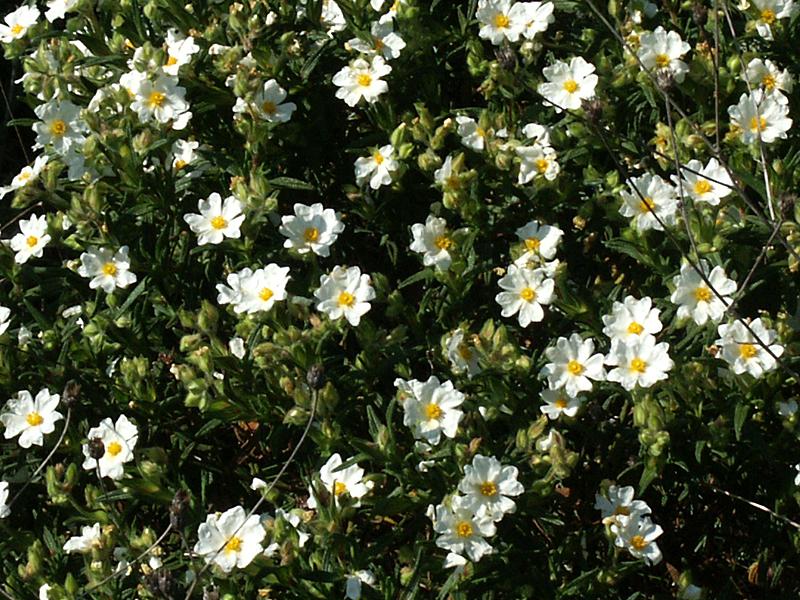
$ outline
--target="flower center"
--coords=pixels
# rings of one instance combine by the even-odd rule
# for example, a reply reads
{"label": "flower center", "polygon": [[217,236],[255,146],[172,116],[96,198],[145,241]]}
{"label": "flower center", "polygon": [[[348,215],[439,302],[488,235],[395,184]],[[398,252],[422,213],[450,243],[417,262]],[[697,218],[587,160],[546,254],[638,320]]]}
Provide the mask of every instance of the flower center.
{"label": "flower center", "polygon": [[14,36],[18,36],[24,31],[24,27],[19,24],[16,24],[11,27],[11,32]]}
{"label": "flower center", "polygon": [[491,497],[496,496],[498,492],[497,487],[495,483],[491,481],[486,481],[481,484],[479,488],[480,492],[483,496]]}
{"label": "flower center", "polygon": [[708,181],[704,179],[700,179],[695,183],[694,188],[695,193],[700,195],[705,194],[712,191],[712,186]]}
{"label": "flower center", "polygon": [[31,248],[35,247],[40,239],[36,236],[31,236],[33,235],[26,237],[26,244]]}
{"label": "flower center", "polygon": [[462,343],[458,345],[457,350],[458,354],[460,355],[462,359],[468,361],[472,359],[472,352],[467,345]]}
{"label": "flower center", "polygon": [[578,84],[574,79],[569,79],[563,83],[563,89],[571,94],[576,92],[579,88]]}
{"label": "flower center", "polygon": [[219,230],[226,228],[228,224],[226,220],[223,216],[219,215],[210,219],[210,224],[214,229]]}
{"label": "flower center", "polygon": [[186,160],[181,159],[177,159],[175,162],[175,166],[174,164],[176,170],[180,170],[184,168],[187,164]]}
{"label": "flower center", "polygon": [[440,406],[434,403],[428,403],[425,408],[425,413],[428,420],[438,420],[442,415],[442,410]]}
{"label": "flower center", "polygon": [[768,90],[773,90],[776,84],[776,80],[774,76],[768,73],[762,79],[762,85]]}
{"label": "flower center", "polygon": [[670,57],[665,54],[658,54],[655,59],[656,65],[660,68],[667,68],[670,63]]}
{"label": "flower center", "polygon": [[694,296],[697,301],[708,302],[710,301],[712,296],[710,291],[707,287],[703,286],[698,286],[694,292]]}
{"label": "flower center", "polygon": [[338,298],[338,302],[339,306],[352,307],[355,303],[355,299],[354,295],[346,291],[344,291],[339,294]]}
{"label": "flower center", "polygon": [[102,270],[103,274],[110,276],[115,276],[117,272],[117,266],[112,262],[108,262],[103,265]]}
{"label": "flower center", "polygon": [[262,301],[266,302],[270,300],[273,296],[274,295],[273,291],[269,288],[267,287],[263,287],[259,293],[259,297]]}
{"label": "flower center", "polygon": [[645,213],[654,211],[656,205],[651,197],[646,197],[640,202],[639,206],[640,212]]}
{"label": "flower center", "polygon": [[27,423],[31,426],[37,426],[43,423],[43,418],[38,412],[34,411],[25,416]]}
{"label": "flower center", "polygon": [[269,115],[271,115],[275,113],[277,109],[277,105],[270,101],[264,101],[261,106],[263,112]]}
{"label": "flower center", "polygon": [[434,245],[441,250],[449,250],[453,246],[453,242],[450,238],[445,235],[442,235],[437,237],[434,241]]}
{"label": "flower center", "polygon": [[65,122],[61,119],[55,119],[50,125],[50,131],[52,135],[59,136],[63,136],[66,132],[67,127]]}
{"label": "flower center", "polygon": [[457,535],[464,538],[471,537],[473,533],[473,528],[471,523],[467,521],[461,521],[456,525],[455,530]]}
{"label": "flower center", "polygon": [[557,408],[561,410],[565,409],[568,405],[568,404],[567,400],[562,397],[559,397],[554,403],[554,404]]}
{"label": "flower center", "polygon": [[372,75],[365,73],[361,73],[363,74],[358,75],[357,80],[358,85],[362,87],[367,87],[371,85],[372,81]]}
{"label": "flower center", "polygon": [[524,287],[520,292],[519,297],[528,302],[532,302],[536,297],[536,293],[533,289],[529,287]]}
{"label": "flower center", "polygon": [[122,451],[122,447],[120,443],[115,440],[108,445],[106,450],[108,454],[112,456],[116,456]]}
{"label": "flower center", "polygon": [[648,544],[642,535],[634,535],[630,541],[631,546],[636,550],[639,551],[643,550]]}
{"label": "flower center", "polygon": [[18,175],[20,176],[18,176],[20,180],[25,181],[29,180],[32,176],[32,172],[28,171],[23,171],[23,172]]}
{"label": "flower center", "polygon": [[335,481],[333,487],[333,494],[338,497],[347,492],[347,485],[340,481]]}
{"label": "flower center", "polygon": [[535,160],[535,165],[537,170],[540,174],[544,174],[547,170],[549,166],[549,160],[542,158]]}
{"label": "flower center", "polygon": [[385,158],[383,156],[380,152],[376,151],[373,155],[373,159],[376,164],[380,165],[384,162]]}
{"label": "flower center", "polygon": [[763,117],[755,118],[757,117],[752,117],[750,121],[750,127],[751,131],[763,131],[767,126],[767,120]]}
{"label": "flower center", "polygon": [[475,134],[480,137],[484,139],[486,135],[486,131],[480,127],[477,127],[475,131]]}
{"label": "flower center", "polygon": [[226,553],[235,553],[241,551],[242,541],[239,537],[233,536],[226,544],[224,549]]}
{"label": "flower center", "polygon": [[776,19],[776,15],[774,11],[768,8],[765,8],[760,15],[762,21],[769,25],[773,24]]}
{"label": "flower center", "polygon": [[304,232],[304,238],[306,242],[312,243],[316,242],[319,238],[319,232],[318,228],[314,227],[307,227]]}
{"label": "flower center", "polygon": [[148,100],[148,104],[151,109],[156,108],[162,107],[166,99],[166,95],[158,91],[154,91],[149,94]]}
{"label": "flower center", "polygon": [[757,354],[757,350],[754,344],[746,343],[742,343],[739,348],[740,356],[745,359],[750,359],[754,358]]}
{"label": "flower center", "polygon": [[171,66],[176,65],[178,61],[176,57],[169,55],[169,56],[166,63],[167,66]]}
{"label": "flower center", "polygon": [[639,335],[644,331],[644,327],[640,323],[633,321],[628,325],[627,332],[630,334]]}
{"label": "flower center", "polygon": [[637,357],[630,361],[630,370],[641,374],[645,372],[647,368],[647,362],[638,357]]}
{"label": "flower center", "polygon": [[448,189],[456,190],[460,189],[461,185],[460,180],[457,175],[451,175],[446,178],[445,185]]}
{"label": "flower center", "polygon": [[538,252],[540,247],[541,242],[538,238],[532,237],[531,238],[527,238],[524,242],[527,249],[531,251]]}
{"label": "flower center", "polygon": [[567,371],[571,374],[575,376],[581,375],[585,369],[583,365],[577,361],[573,359],[568,362],[567,367]]}
{"label": "flower center", "polygon": [[510,20],[508,16],[504,14],[500,13],[494,17],[494,24],[496,28],[501,29],[506,28],[510,25]]}
{"label": "flower center", "polygon": [[374,48],[378,51],[382,51],[385,46],[384,42],[379,38],[375,37],[373,40]]}

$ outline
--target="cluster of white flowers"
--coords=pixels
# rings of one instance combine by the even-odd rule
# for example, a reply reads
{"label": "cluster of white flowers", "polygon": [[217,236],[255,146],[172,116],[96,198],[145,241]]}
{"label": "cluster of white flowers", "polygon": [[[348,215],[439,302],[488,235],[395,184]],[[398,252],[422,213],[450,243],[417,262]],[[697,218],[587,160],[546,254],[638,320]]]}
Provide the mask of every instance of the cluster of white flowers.
{"label": "cluster of white flowers", "polygon": [[522,38],[529,40],[533,40],[537,34],[546,31],[550,23],[554,21],[553,13],[554,7],[553,2],[512,2],[512,0],[479,0],[476,17],[481,25],[479,36],[490,41],[493,45],[500,45],[506,41],[516,43]]}
{"label": "cluster of white flowers", "polygon": [[596,494],[595,508],[601,511],[602,520],[607,529],[614,538],[614,546],[625,550],[635,558],[643,559],[650,565],[658,564],[662,558],[661,552],[655,540],[664,532],[660,526],[652,522],[650,517],[651,509],[644,501],[634,499],[634,488],[630,486],[619,487],[615,485],[610,485],[605,495]]}
{"label": "cluster of white flowers", "polygon": [[478,562],[484,556],[491,553],[494,549],[485,539],[496,535],[496,523],[502,520],[505,514],[515,512],[516,504],[511,498],[524,493],[524,487],[517,481],[518,471],[515,466],[503,466],[496,458],[475,454],[471,465],[464,466],[464,476],[458,486],[458,494],[453,495],[437,506],[429,505],[427,514],[433,523],[437,546],[448,551],[444,567],[463,567],[468,560]]}

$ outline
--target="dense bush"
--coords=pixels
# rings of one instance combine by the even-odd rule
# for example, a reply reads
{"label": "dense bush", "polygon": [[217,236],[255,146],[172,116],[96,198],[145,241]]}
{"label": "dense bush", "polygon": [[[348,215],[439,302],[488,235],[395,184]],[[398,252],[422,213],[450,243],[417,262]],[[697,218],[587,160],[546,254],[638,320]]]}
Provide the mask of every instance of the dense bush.
{"label": "dense bush", "polygon": [[0,414],[5,439],[0,446],[0,595],[11,598],[709,598],[796,597],[800,591],[797,456],[799,210],[796,203],[798,152],[791,75],[799,32],[792,0],[598,3],[593,1],[285,0],[215,1],[53,0],[8,8],[0,33],[6,56],[24,76],[7,94],[8,124],[0,257],[0,384],[8,402]]}

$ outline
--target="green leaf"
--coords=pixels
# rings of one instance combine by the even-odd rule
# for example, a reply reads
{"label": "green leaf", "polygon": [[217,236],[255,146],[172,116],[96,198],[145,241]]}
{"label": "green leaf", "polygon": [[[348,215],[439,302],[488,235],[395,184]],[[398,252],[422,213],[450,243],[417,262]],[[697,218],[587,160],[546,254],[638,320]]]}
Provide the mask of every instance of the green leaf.
{"label": "green leaf", "polygon": [[290,189],[297,190],[314,191],[315,187],[311,184],[295,178],[287,177],[279,177],[268,181],[274,187],[281,189]]}
{"label": "green leaf", "polygon": [[735,436],[737,441],[741,440],[741,430],[747,418],[750,408],[749,404],[742,401],[736,403],[734,414],[734,426]]}

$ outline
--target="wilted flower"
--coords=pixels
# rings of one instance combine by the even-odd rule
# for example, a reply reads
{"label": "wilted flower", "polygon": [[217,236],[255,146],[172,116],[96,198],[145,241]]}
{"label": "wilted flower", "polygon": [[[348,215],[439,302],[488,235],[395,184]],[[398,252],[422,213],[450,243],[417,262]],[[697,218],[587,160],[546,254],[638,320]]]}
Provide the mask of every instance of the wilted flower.
{"label": "wilted flower", "polygon": [[25,166],[21,170],[12,180],[10,185],[6,186],[0,186],[0,200],[10,192],[22,188],[37,178],[40,173],[49,160],[46,155],[40,155],[34,160],[34,164]]}
{"label": "wilted flower", "polygon": [[190,63],[193,55],[199,51],[200,47],[197,45],[192,36],[185,36],[175,28],[168,30],[166,39],[167,51],[167,59],[166,64],[162,66],[162,70],[169,75],[177,77],[180,67]]}

